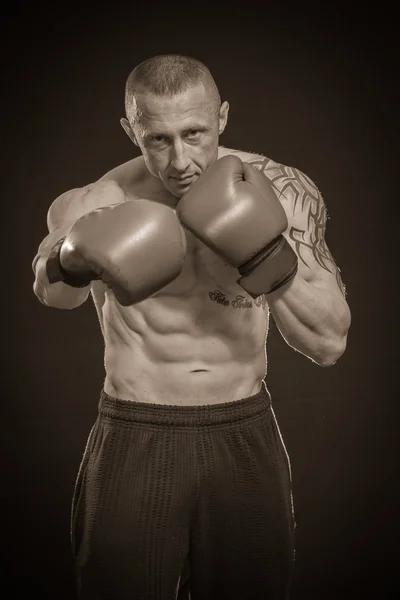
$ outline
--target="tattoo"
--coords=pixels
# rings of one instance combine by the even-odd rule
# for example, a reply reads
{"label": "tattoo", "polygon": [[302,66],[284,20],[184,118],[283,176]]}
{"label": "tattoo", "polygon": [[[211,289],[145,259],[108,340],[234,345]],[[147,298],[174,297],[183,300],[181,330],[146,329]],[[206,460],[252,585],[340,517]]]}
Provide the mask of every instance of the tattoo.
{"label": "tattoo", "polygon": [[292,226],[289,232],[289,236],[295,243],[296,251],[303,262],[308,266],[301,254],[301,249],[306,247],[310,249],[316,261],[321,267],[330,272],[331,271],[327,263],[333,261],[332,257],[325,242],[324,235],[326,227],[327,215],[326,209],[324,203],[318,200],[310,202],[308,213],[308,223],[309,227],[308,231],[302,230]]}
{"label": "tattoo", "polygon": [[225,294],[217,289],[212,292],[209,292],[209,296],[211,300],[225,307],[231,306],[235,309],[240,309],[253,308],[253,306],[265,308],[266,304],[266,295],[261,295],[255,299],[249,300],[245,296],[241,295],[237,295],[234,300],[228,300]]}
{"label": "tattoo", "polygon": [[229,300],[226,299],[225,294],[224,294],[218,290],[214,290],[214,292],[209,292],[209,296],[211,300],[216,302],[224,306],[229,306],[230,304]]}
{"label": "tattoo", "polygon": [[303,255],[305,247],[310,250],[317,264],[325,270],[335,275],[337,284],[344,296],[346,292],[341,276],[340,270],[335,263],[332,255],[327,246],[325,239],[326,224],[328,216],[325,203],[317,187],[310,178],[300,171],[291,167],[282,166],[264,157],[250,162],[254,166],[262,170],[271,183],[279,198],[283,196],[289,203],[294,215],[297,209],[307,214],[307,229],[301,229],[297,227],[290,227],[289,238],[294,242],[296,251],[302,263],[309,267]]}

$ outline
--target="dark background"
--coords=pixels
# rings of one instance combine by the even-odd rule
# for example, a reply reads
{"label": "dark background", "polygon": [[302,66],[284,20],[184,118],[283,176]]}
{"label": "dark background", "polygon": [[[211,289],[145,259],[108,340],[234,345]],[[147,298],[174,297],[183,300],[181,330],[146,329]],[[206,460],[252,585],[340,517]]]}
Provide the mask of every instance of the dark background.
{"label": "dark background", "polygon": [[397,276],[395,269],[396,212],[399,199],[398,172],[397,74],[395,18],[382,3],[353,15],[348,6],[297,7],[244,3],[236,8],[194,4],[96,7],[69,2],[52,10],[42,4],[29,9],[20,4],[3,16],[2,142],[5,190],[3,205],[3,325],[2,482],[2,584],[11,586],[7,598],[22,598],[22,591],[37,592],[40,598],[66,600],[76,598],[69,541],[69,511],[74,482],[88,433],[94,420],[103,377],[103,343],[92,301],[71,312],[43,307],[33,294],[31,263],[42,238],[46,235],[46,212],[53,199],[65,190],[94,181],[110,168],[138,154],[120,126],[125,78],[134,66],[149,56],[170,52],[190,54],[204,61],[213,72],[223,98],[230,101],[230,121],[220,143],[229,147],[258,152],[304,171],[319,185],[329,209],[327,240],[345,279],[353,319],[346,352],[336,365],[324,370],[287,347],[272,324],[269,342],[269,389],[292,463],[297,521],[297,563],[292,600],[387,598],[397,590],[399,519],[398,448],[398,394],[394,384],[397,309],[393,292]]}

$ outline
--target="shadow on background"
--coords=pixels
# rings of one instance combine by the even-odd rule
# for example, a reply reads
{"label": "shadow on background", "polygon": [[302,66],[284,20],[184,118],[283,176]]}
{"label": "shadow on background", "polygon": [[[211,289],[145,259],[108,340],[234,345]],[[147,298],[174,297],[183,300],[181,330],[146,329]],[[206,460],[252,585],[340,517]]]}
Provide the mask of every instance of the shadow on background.
{"label": "shadow on background", "polygon": [[75,589],[69,541],[69,517],[72,489],[88,433],[94,420],[103,379],[103,342],[92,302],[70,312],[46,308],[33,296],[31,263],[41,239],[46,235],[46,214],[51,201],[63,191],[94,181],[108,170],[138,154],[120,127],[125,79],[132,67],[151,55],[169,52],[192,54],[211,68],[223,96],[231,105],[229,125],[220,142],[225,146],[258,152],[304,171],[320,186],[329,210],[327,239],[347,285],[353,319],[347,351],[334,368],[322,369],[286,346],[272,323],[269,342],[269,372],[267,382],[292,464],[297,521],[297,565],[292,600],[387,598],[397,589],[398,489],[397,463],[398,396],[389,379],[394,365],[393,315],[398,313],[394,298],[394,206],[398,202],[396,169],[393,160],[397,142],[394,70],[394,32],[387,14],[385,22],[366,11],[341,23],[342,10],[324,7],[324,16],[303,7],[297,11],[254,4],[230,12],[203,4],[191,13],[172,7],[89,9],[68,2],[59,17],[51,8],[21,9],[5,19],[6,75],[2,101],[6,125],[3,140],[6,190],[3,229],[7,252],[3,255],[4,313],[3,366],[5,379],[2,428],[3,582],[11,585],[17,598],[24,588],[42,598],[74,599]]}

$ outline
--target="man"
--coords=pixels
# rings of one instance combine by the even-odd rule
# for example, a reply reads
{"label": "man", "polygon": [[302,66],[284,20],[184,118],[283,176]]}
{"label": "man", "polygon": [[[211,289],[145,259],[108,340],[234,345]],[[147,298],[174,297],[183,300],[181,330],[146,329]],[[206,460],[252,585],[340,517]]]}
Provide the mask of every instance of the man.
{"label": "man", "polygon": [[79,306],[92,294],[105,340],[105,378],[97,418],[88,439],[74,491],[71,532],[80,599],[161,600],[186,597],[189,587],[192,600],[288,599],[294,560],[294,524],[290,466],[264,381],[266,374],[266,340],[270,313],[288,345],[322,366],[333,365],[345,351],[350,315],[340,274],[325,241],[326,207],[318,189],[306,175],[262,156],[219,147],[219,137],[226,127],[229,105],[221,100],[213,77],[202,63],[190,57],[167,55],[148,59],[133,70],[126,82],[124,129],[142,155],[114,169],[93,184],[64,193],[53,202],[48,211],[49,235],[42,241],[34,262],[36,296],[47,306],[68,310]]}

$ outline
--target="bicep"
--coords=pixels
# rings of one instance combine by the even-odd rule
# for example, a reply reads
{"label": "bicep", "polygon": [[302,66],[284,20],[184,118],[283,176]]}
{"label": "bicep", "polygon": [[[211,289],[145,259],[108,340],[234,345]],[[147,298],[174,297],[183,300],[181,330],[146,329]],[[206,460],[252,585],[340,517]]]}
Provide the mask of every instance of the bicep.
{"label": "bicep", "polygon": [[83,213],[82,207],[83,203],[82,200],[86,192],[86,188],[76,188],[65,192],[56,198],[51,204],[47,212],[47,225],[48,233],[41,242],[38,248],[37,253],[33,260],[32,265],[33,272],[36,274],[36,268],[40,259],[47,255],[50,250],[58,240],[65,236],[74,223]]}

